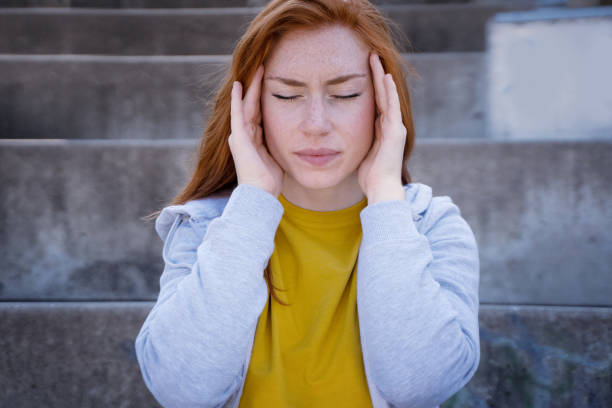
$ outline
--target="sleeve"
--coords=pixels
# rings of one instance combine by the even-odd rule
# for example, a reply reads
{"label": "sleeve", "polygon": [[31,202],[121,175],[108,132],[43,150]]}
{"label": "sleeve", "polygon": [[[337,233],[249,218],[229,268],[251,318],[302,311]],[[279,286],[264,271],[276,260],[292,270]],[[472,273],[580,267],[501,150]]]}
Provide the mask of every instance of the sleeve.
{"label": "sleeve", "polygon": [[383,201],[364,208],[361,213],[363,236],[358,262],[358,308],[362,345],[365,349],[372,379],[382,396],[396,407],[433,407],[442,403],[464,386],[476,371],[480,358],[480,345],[478,323],[479,258],[476,240],[468,224],[461,216],[458,208],[449,197],[434,197],[422,221],[423,234],[418,232],[411,215],[411,204],[407,201]]}
{"label": "sleeve", "polygon": [[[256,187],[240,184],[232,193],[222,215],[211,220],[178,214],[165,239],[163,254],[165,265],[160,281],[160,291],[157,301],[147,317],[135,341],[136,355],[145,384],[160,403],[166,407],[219,407],[234,394],[240,386],[246,373],[245,362],[259,316],[267,301],[268,292],[263,273],[274,247],[274,236],[283,212],[282,206],[274,196]],[[205,228],[205,234],[202,240],[201,228]]]}

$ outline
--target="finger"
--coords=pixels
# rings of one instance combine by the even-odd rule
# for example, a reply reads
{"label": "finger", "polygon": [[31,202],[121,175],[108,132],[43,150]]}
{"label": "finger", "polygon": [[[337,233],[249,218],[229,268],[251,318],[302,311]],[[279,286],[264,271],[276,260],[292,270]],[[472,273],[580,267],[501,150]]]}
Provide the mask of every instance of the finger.
{"label": "finger", "polygon": [[370,58],[370,64],[372,73],[377,111],[380,113],[384,113],[386,106],[386,93],[384,83],[384,69],[378,55],[374,53],[371,53]]}
{"label": "finger", "polygon": [[230,119],[231,129],[234,134],[236,132],[243,127],[242,97],[242,86],[240,82],[234,80],[232,87],[231,96],[230,115]]}
{"label": "finger", "polygon": [[371,162],[373,162],[378,154],[378,152],[380,149],[381,142],[379,137],[374,138],[374,139],[369,151],[364,160],[368,160]]}
{"label": "finger", "polygon": [[391,74],[386,74],[384,79],[387,98],[387,111],[389,116],[391,120],[402,120],[401,113],[401,107],[396,85]]}
{"label": "finger", "polygon": [[263,74],[263,65],[260,65],[256,71],[246,93],[243,103],[243,116],[246,121],[257,124],[260,122],[260,103],[261,85]]}

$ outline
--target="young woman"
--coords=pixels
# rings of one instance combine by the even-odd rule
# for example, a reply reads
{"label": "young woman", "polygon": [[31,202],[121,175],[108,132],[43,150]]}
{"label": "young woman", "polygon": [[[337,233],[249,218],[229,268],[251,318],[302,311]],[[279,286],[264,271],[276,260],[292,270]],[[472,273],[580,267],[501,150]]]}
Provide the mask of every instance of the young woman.
{"label": "young woman", "polygon": [[159,296],[136,340],[136,352],[145,383],[160,403],[169,407],[435,407],[467,384],[479,364],[478,300],[479,266],[477,246],[472,231],[449,197],[433,197],[429,186],[412,182],[405,166],[414,141],[409,97],[398,52],[382,15],[366,0],[279,0],[271,2],[254,20],[234,51],[231,69],[217,96],[214,112],[203,136],[197,168],[181,195],[159,215],[155,228],[164,242],[163,256],[165,263]]}

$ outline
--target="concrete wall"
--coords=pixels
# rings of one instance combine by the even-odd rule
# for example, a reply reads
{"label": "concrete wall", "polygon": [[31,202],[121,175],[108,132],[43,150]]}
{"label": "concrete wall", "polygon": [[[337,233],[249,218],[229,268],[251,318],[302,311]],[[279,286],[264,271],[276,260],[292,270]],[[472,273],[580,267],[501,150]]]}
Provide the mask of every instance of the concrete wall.
{"label": "concrete wall", "polygon": [[480,246],[481,268],[481,300],[485,302],[510,303],[584,305],[609,305],[612,298],[611,268],[612,264],[612,217],[610,173],[611,142],[607,141],[593,142],[530,141],[497,143],[484,141],[475,143],[467,141],[445,141],[417,146],[414,153],[415,178],[434,186],[434,194],[452,196],[473,228]]}
{"label": "concrete wall", "polygon": [[3,73],[0,79],[0,138],[35,139],[167,139],[184,138],[199,139],[206,123],[205,107],[215,87],[224,74],[229,60],[227,56],[173,56],[151,57],[67,56],[0,56],[0,66]]}
{"label": "concrete wall", "polygon": [[[0,249],[0,299],[155,299],[161,270],[161,243],[151,224],[139,218],[162,207],[186,181],[196,143],[191,142],[149,141],[134,142],[1,141],[0,148],[0,241],[5,243]],[[571,305],[611,305],[612,289],[610,274],[612,239],[612,190],[609,180],[609,158],[612,153],[612,142],[507,143],[466,140],[455,142],[423,142],[417,146],[410,166],[415,180],[433,186],[435,195],[449,195],[457,204],[476,235],[481,255],[481,301],[487,303],[562,304]]]}
{"label": "concrete wall", "polygon": [[488,31],[490,135],[495,138],[520,139],[528,135],[546,139],[573,139],[578,134],[585,138],[609,138],[612,134],[612,82],[609,77],[612,70],[612,6],[599,8],[570,10],[566,9],[542,10],[518,13],[503,13],[495,17],[489,25]]}
{"label": "concrete wall", "polygon": [[589,308],[483,305],[480,310],[481,362],[478,371],[466,387],[442,405],[442,408],[469,407],[526,407],[543,408],[580,407],[589,408],[610,406],[612,402],[612,389],[610,385],[612,369],[612,308]]}
{"label": "concrete wall", "polygon": [[[261,8],[227,8],[149,10],[51,9],[0,9],[0,53],[23,54],[94,54],[117,55],[230,55],[235,44],[252,18]],[[381,12],[390,18],[409,37],[399,38],[402,45],[418,52],[476,52],[485,50],[485,22],[497,12],[528,8],[528,6],[504,3],[500,4],[442,4],[425,6],[419,5],[390,5],[380,6]]]}
{"label": "concrete wall", "polygon": [[[0,95],[0,138],[14,139],[151,139],[200,138],[214,100],[214,92],[221,82],[230,61],[230,56],[166,56],[150,57],[78,56],[38,56],[0,55]],[[426,53],[406,56],[407,63],[413,67],[417,75],[408,77],[408,84],[411,90],[416,133],[419,138],[485,138],[485,56],[481,53]]]}
{"label": "concrete wall", "polygon": [[[0,7],[79,7],[102,8],[189,8],[212,7],[234,7],[263,6],[270,0],[4,0],[0,5]],[[508,0],[371,0],[373,4],[381,5],[422,4],[456,3],[489,4],[504,4]],[[579,7],[599,5],[601,0],[516,0],[512,2],[532,6],[562,6]]]}
{"label": "concrete wall", "polygon": [[[159,407],[142,380],[135,354],[133,342],[153,303],[147,302],[100,302],[24,303],[2,302],[0,306],[0,348],[4,351],[0,355],[0,405],[13,408],[46,407]],[[480,307],[481,361],[480,367],[470,384],[441,406],[445,408],[466,407],[606,407],[612,402],[610,375],[612,368],[612,313],[610,308],[583,308],[520,306],[511,307],[485,305]]]}

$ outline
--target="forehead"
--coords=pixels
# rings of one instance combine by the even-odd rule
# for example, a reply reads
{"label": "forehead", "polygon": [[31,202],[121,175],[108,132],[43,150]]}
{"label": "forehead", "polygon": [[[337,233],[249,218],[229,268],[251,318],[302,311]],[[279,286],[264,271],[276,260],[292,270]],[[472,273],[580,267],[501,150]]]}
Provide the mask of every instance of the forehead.
{"label": "forehead", "polygon": [[266,61],[266,72],[272,75],[279,74],[292,74],[300,76],[309,76],[314,73],[335,75],[350,71],[361,70],[367,73],[369,49],[354,31],[344,26],[336,25],[312,29],[299,29],[291,31],[284,35],[274,48]]}

